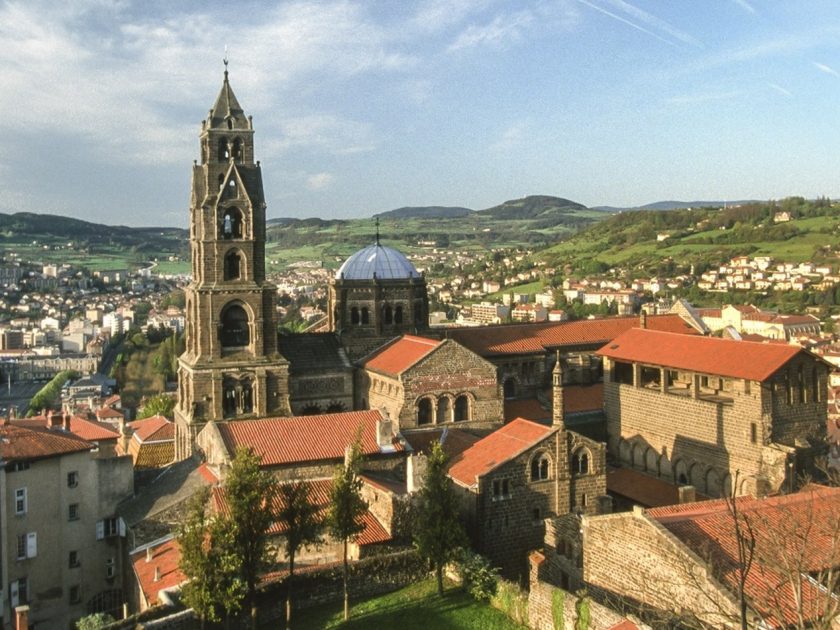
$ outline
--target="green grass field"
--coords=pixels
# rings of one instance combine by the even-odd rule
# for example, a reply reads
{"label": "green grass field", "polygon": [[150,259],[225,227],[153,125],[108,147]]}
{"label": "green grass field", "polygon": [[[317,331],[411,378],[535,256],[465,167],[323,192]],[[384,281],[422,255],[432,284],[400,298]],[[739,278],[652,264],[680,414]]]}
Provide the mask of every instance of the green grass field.
{"label": "green grass field", "polygon": [[[506,615],[486,604],[477,602],[459,588],[448,583],[443,598],[437,595],[434,580],[428,579],[390,594],[354,603],[351,607],[351,620],[343,623],[343,608],[341,602],[301,611],[293,621],[293,626],[300,630],[310,630],[335,628],[364,630],[398,628],[402,630],[429,630],[444,629],[467,630],[521,630],[526,628],[511,621]],[[282,627],[276,623],[264,625],[264,629]]]}

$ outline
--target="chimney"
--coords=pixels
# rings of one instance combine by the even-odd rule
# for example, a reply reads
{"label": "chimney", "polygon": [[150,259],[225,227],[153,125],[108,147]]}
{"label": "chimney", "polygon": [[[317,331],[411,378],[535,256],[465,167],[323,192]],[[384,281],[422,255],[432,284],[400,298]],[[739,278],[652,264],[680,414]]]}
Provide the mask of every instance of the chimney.
{"label": "chimney", "polygon": [[64,413],[62,419],[62,427],[65,432],[70,432],[70,425],[71,415],[68,413]]}
{"label": "chimney", "polygon": [[16,606],[14,610],[15,612],[15,630],[29,630],[29,625],[28,620],[29,606],[27,605]]}
{"label": "chimney", "polygon": [[160,569],[157,565],[155,568],[154,575],[154,582],[158,582],[161,580],[161,576]]}
{"label": "chimney", "polygon": [[678,502],[679,504],[695,502],[696,500],[696,490],[694,486],[687,485],[689,486],[682,486],[678,487]]}
{"label": "chimney", "polygon": [[553,395],[552,416],[552,425],[564,431],[565,427],[563,389],[563,376],[562,361],[560,351],[556,351],[556,362],[552,372]]}
{"label": "chimney", "polygon": [[390,418],[387,411],[381,411],[383,417],[376,422],[376,431],[377,443],[380,448],[387,448],[392,446],[394,436],[393,423]]}
{"label": "chimney", "polygon": [[639,326],[642,330],[647,328],[647,312],[641,309],[640,314],[640,319]]}
{"label": "chimney", "polygon": [[148,563],[152,561],[153,557],[153,551],[151,547],[148,547],[146,551],[146,563]]}

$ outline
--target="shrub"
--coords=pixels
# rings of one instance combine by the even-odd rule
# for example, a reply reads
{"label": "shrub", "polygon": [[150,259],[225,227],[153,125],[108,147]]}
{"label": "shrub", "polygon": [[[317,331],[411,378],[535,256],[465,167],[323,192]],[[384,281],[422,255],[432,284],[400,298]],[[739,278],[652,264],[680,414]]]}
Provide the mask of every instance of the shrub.
{"label": "shrub", "polygon": [[496,594],[498,582],[498,570],[491,566],[488,560],[484,557],[468,550],[464,550],[459,563],[459,567],[464,589],[478,601],[488,601]]}
{"label": "shrub", "polygon": [[497,582],[497,588],[496,593],[490,600],[491,605],[503,612],[514,621],[523,625],[528,625],[528,595],[517,585],[501,578]]}
{"label": "shrub", "polygon": [[77,621],[75,626],[77,630],[99,630],[111,623],[115,621],[111,616],[106,613],[100,612],[82,618],[78,621]]}

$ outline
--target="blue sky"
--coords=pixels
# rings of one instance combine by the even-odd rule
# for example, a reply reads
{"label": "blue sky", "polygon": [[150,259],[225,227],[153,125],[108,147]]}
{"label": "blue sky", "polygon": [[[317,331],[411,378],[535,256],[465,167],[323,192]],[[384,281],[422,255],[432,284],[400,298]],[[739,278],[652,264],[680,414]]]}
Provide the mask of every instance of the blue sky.
{"label": "blue sky", "polygon": [[477,209],[529,194],[559,195],[588,205],[637,205],[664,199],[684,200],[840,196],[840,2],[771,2],[763,0],[543,0],[507,2],[488,0],[237,2],[130,0],[25,0],[0,2],[0,210],[56,213],[110,224],[186,226],[191,162],[198,156],[198,128],[220,89],[225,45],[229,47],[231,83],[246,112],[254,117],[257,157],[262,161],[269,216],[360,217],[406,205],[459,205]]}

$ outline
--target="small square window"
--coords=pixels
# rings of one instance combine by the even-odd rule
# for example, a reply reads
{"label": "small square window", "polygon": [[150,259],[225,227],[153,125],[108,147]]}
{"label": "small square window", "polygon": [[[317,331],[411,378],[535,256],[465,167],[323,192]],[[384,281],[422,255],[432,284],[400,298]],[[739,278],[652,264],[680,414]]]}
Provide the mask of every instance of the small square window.
{"label": "small square window", "polygon": [[80,563],[78,551],[69,551],[68,562],[69,568],[78,568],[80,565]]}
{"label": "small square window", "polygon": [[80,519],[79,507],[79,503],[73,503],[68,506],[68,520],[72,521]]}
{"label": "small square window", "polygon": [[74,585],[69,587],[69,599],[71,604],[76,604],[81,602],[81,590],[79,585]]}
{"label": "small square window", "polygon": [[67,486],[70,488],[74,488],[78,486],[79,476],[78,471],[72,471],[67,474]]}
{"label": "small square window", "polygon": [[26,514],[28,508],[27,495],[27,488],[20,488],[15,490],[15,515],[21,515]]}
{"label": "small square window", "polygon": [[19,560],[25,559],[27,556],[27,534],[19,534],[16,539],[17,543],[16,547],[17,549],[16,559]]}

